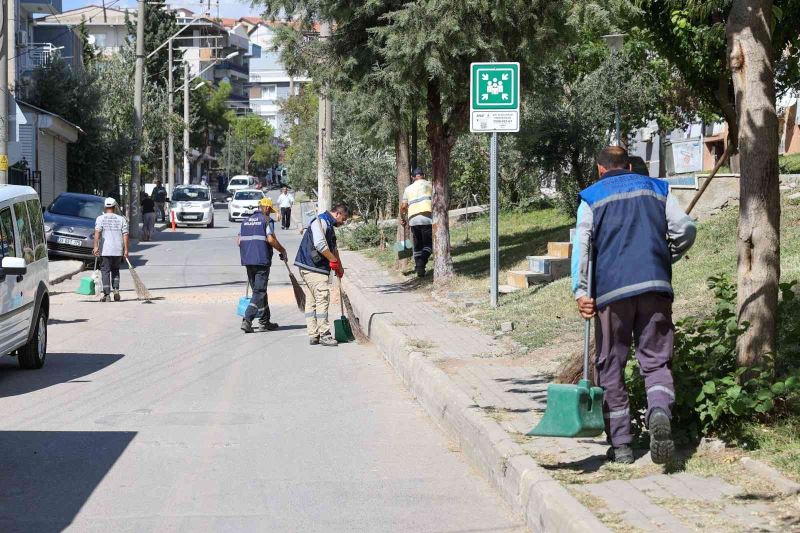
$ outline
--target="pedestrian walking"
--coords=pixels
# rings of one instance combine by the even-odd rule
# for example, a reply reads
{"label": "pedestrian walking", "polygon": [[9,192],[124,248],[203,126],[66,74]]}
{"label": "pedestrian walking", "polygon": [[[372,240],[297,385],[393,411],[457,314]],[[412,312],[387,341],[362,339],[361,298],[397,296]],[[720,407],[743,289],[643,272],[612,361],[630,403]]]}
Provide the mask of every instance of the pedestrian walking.
{"label": "pedestrian walking", "polygon": [[156,211],[155,203],[151,197],[144,192],[141,202],[143,221],[143,236],[142,241],[150,241],[155,228],[156,214],[155,209]]}
{"label": "pedestrian walking", "polygon": [[104,203],[105,212],[96,218],[95,227],[93,254],[101,259],[101,275],[103,290],[102,302],[108,301],[113,288],[113,301],[119,301],[120,276],[119,272],[120,264],[123,258],[128,258],[128,222],[124,217],[115,213],[118,203],[113,197],[107,197]]}
{"label": "pedestrian walking", "polygon": [[294,201],[293,195],[289,193],[288,187],[283,186],[281,195],[278,198],[278,206],[280,209],[281,228],[285,230],[289,230],[291,223],[291,212]]}
{"label": "pedestrian walking", "polygon": [[337,346],[337,340],[331,335],[328,314],[330,298],[329,276],[332,270],[339,279],[345,274],[339,256],[334,228],[344,223],[351,216],[348,206],[341,204],[309,221],[309,229],[305,232],[294,262],[298,268],[306,286],[306,303],[305,312],[310,345]]}
{"label": "pedestrian walking", "polygon": [[413,255],[415,262],[415,269],[418,277],[424,277],[427,263],[432,253],[432,184],[426,180],[422,169],[416,168],[413,172],[413,183],[405,188],[401,201],[400,210],[400,221],[403,226],[410,225],[413,237]]}
{"label": "pedestrian walking", "polygon": [[[647,393],[646,422],[649,430],[651,458],[657,465],[668,462],[674,450],[671,434],[671,409],[676,399],[671,368],[673,341],[671,266],[694,244],[696,229],[694,221],[682,210],[665,181],[633,173],[627,151],[620,147],[607,147],[597,155],[597,164],[600,180],[581,192],[572,257],[572,287],[581,315],[587,319],[596,316],[596,365],[598,384],[605,389],[603,406],[607,436],[611,445],[608,458],[619,463],[633,463],[631,421],[628,396],[624,381],[624,373],[632,340],[636,341],[636,355]],[[590,252],[594,263],[593,294],[587,294]]]}
{"label": "pedestrian walking", "polygon": [[278,329],[278,324],[271,322],[271,314],[268,302],[267,289],[274,250],[278,250],[281,261],[286,261],[286,250],[275,237],[274,222],[269,216],[273,210],[272,199],[263,197],[259,202],[259,209],[241,223],[240,232],[237,240],[240,250],[241,265],[245,266],[249,283],[252,288],[252,296],[241,325],[241,329],[246,333],[253,333],[252,321],[260,314],[259,322],[261,330],[270,331]]}
{"label": "pedestrian walking", "polygon": [[157,210],[157,214],[159,214],[162,222],[166,222],[166,215],[165,204],[167,200],[168,194],[166,189],[163,185],[161,180],[159,178],[156,182],[156,185],[152,192],[152,197],[155,203],[155,206]]}

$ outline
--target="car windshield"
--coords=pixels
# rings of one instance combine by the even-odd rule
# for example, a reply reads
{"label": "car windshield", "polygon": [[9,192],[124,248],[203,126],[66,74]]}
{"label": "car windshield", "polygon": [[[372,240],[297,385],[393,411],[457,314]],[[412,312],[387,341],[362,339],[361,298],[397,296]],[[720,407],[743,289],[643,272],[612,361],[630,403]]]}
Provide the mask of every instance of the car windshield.
{"label": "car windshield", "polygon": [[196,188],[198,189],[179,188],[174,191],[172,198],[172,202],[189,201],[209,201],[208,191],[205,189]]}
{"label": "car windshield", "polygon": [[245,178],[239,178],[235,179],[231,179],[230,186],[245,186],[248,184],[248,180]]}
{"label": "car windshield", "polygon": [[53,214],[90,219],[94,220],[103,213],[104,207],[103,198],[89,198],[62,194],[57,197],[49,207],[48,211]]}
{"label": "car windshield", "polygon": [[263,198],[263,193],[256,191],[240,191],[235,194],[234,200],[239,200],[243,201],[250,200],[259,200]]}

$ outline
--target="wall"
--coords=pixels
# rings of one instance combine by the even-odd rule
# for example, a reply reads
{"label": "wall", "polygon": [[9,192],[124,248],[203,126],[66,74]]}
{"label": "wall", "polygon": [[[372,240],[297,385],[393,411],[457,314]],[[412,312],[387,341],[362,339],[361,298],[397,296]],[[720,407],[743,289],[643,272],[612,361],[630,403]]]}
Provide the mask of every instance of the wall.
{"label": "wall", "polygon": [[[739,198],[739,174],[718,174],[713,180],[693,210],[692,215],[700,220],[704,220],[715,214],[725,206],[738,204]],[[698,191],[691,189],[681,189],[673,188],[670,192],[679,202],[685,210]],[[698,188],[702,188],[703,184],[708,178],[698,176]]]}

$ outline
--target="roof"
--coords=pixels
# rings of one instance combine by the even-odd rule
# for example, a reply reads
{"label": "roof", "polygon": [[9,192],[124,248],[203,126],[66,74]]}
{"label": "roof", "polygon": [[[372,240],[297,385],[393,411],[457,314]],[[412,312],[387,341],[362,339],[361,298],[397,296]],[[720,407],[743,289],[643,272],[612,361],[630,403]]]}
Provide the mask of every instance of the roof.
{"label": "roof", "polygon": [[71,21],[79,16],[88,23],[114,25],[114,22],[105,19],[110,13],[114,18],[123,17],[127,14],[135,19],[136,11],[124,8],[122,9],[111,7],[107,7],[91,4],[74,9],[65,11],[56,15],[50,15],[35,19],[36,24],[50,24],[54,23],[59,24],[65,24],[67,20]]}
{"label": "roof", "polygon": [[0,185],[0,202],[26,195],[37,195],[36,191],[32,188],[28,186],[12,185],[3,184],[5,185]]}
{"label": "roof", "polygon": [[76,132],[85,133],[80,127],[71,122],[56,114],[23,101],[19,99],[15,99],[18,104],[40,113],[50,116],[57,119],[61,121],[68,126],[76,130]]}

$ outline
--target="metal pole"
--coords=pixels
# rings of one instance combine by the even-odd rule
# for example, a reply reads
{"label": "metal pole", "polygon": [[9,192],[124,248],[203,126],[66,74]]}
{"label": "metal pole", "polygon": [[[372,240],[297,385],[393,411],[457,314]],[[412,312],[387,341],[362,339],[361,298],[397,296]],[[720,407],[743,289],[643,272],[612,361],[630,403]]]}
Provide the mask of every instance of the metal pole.
{"label": "metal pole", "polygon": [[[174,134],[170,123],[168,134],[168,161],[167,180],[169,193],[171,194],[175,186],[175,164],[174,141]],[[168,46],[168,104],[170,119],[174,110],[174,98],[173,93],[174,89],[173,70],[173,52],[172,39],[170,39]]]}
{"label": "metal pole", "polygon": [[616,146],[621,146],[621,133],[620,118],[619,105],[617,102],[615,105],[615,128]]}
{"label": "metal pole", "polygon": [[[332,112],[331,103],[327,96],[321,95],[319,99],[319,121],[318,125],[319,129],[318,152],[318,209],[320,213],[329,210],[332,206],[332,192],[329,173],[326,166],[327,154],[331,137],[332,123]],[[331,36],[330,23],[325,21],[321,23],[320,34],[320,38],[326,40]]]}
{"label": "metal pole", "polygon": [[140,171],[141,159],[143,95],[144,46],[144,33],[146,4],[144,0],[139,0],[138,5],[135,74],[134,99],[134,153],[132,158],[131,175],[129,190],[129,234],[131,238],[137,239],[139,235],[139,227],[140,215],[139,211],[141,176]]}
{"label": "metal pole", "polygon": [[189,142],[190,144],[189,135],[189,80],[189,67],[188,62],[184,61],[184,119],[183,142],[183,183],[186,185],[190,184],[189,153]]}
{"label": "metal pole", "polygon": [[497,307],[498,303],[498,282],[499,244],[498,221],[497,167],[498,145],[497,132],[491,133],[490,150],[490,272],[491,294],[491,307]]}
{"label": "metal pole", "polygon": [[8,31],[7,0],[3,0],[2,11],[2,22],[0,26],[0,31],[2,43],[0,43],[0,184],[8,184],[8,97],[7,92],[9,87],[8,72]]}

